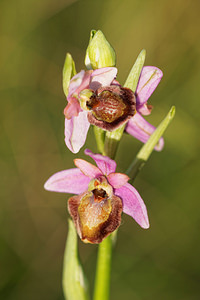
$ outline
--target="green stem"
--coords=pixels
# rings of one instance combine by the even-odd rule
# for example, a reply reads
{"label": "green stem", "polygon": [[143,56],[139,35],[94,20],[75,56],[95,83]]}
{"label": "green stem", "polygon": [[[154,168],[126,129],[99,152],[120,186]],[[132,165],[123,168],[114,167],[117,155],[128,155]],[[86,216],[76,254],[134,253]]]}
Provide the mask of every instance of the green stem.
{"label": "green stem", "polygon": [[94,126],[93,129],[94,129],[94,133],[96,140],[98,151],[103,155],[105,155],[104,147],[105,137],[105,131],[100,128],[96,126]]}
{"label": "green stem", "polygon": [[115,130],[111,132],[107,131],[106,134],[105,141],[104,150],[107,156],[108,156],[113,159],[115,158],[116,153],[119,143],[124,131],[125,125],[122,125],[122,126]]}
{"label": "green stem", "polygon": [[100,245],[99,244],[97,263],[96,275],[95,279],[94,300],[107,300],[109,299],[110,287],[110,272],[111,268],[112,248],[112,238],[110,234],[106,239],[104,239]]}

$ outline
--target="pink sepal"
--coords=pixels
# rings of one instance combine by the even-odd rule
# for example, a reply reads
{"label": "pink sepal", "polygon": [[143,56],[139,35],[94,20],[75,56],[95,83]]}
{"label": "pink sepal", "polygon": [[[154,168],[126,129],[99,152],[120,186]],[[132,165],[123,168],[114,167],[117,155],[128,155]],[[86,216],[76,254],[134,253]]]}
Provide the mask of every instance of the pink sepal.
{"label": "pink sepal", "polygon": [[59,192],[66,193],[78,194],[82,193],[86,190],[87,190],[90,179],[86,176],[77,168],[72,168],[74,169],[70,169],[58,172],[51,176],[46,182],[44,186],[45,189],[49,191]]}
{"label": "pink sepal", "polygon": [[158,68],[153,66],[147,66],[143,67],[137,87],[136,92],[136,96],[137,100],[136,102],[138,107],[146,103],[149,98],[156,88],[160,81],[163,75],[162,71]]}
{"label": "pink sepal", "polygon": [[137,191],[131,184],[127,183],[123,186],[117,189],[115,189],[115,195],[119,196],[122,200],[123,204],[123,212],[131,216],[141,227],[146,229],[149,228],[149,222],[146,207],[141,197]]}
{"label": "pink sepal", "polygon": [[82,173],[92,179],[95,178],[99,177],[99,176],[103,175],[99,168],[86,161],[82,159],[74,159],[74,164],[80,169]]}
{"label": "pink sepal", "polygon": [[77,153],[84,144],[86,139],[88,130],[89,130],[90,124],[87,117],[87,112],[85,111],[81,111],[78,115],[77,117],[73,117],[69,120],[65,118],[65,142],[70,151],[74,152],[72,153]]}

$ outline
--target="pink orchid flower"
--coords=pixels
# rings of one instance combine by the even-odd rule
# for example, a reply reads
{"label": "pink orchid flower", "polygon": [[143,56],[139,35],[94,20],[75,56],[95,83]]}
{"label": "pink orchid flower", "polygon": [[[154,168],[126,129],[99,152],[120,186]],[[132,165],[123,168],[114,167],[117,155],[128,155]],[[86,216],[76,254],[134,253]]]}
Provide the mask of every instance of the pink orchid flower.
{"label": "pink orchid flower", "polygon": [[100,243],[105,237],[118,228],[121,222],[121,215],[122,211],[130,216],[143,228],[149,228],[149,222],[146,207],[141,197],[137,191],[132,185],[128,183],[129,177],[125,174],[119,173],[115,173],[116,167],[116,162],[108,157],[92,153],[89,149],[85,149],[85,154],[90,156],[96,163],[97,167],[82,159],[75,159],[74,161],[77,168],[70,169],[59,172],[50,177],[45,184],[45,189],[50,191],[77,194],[68,200],[68,208],[80,237],[84,242],[95,243]]}
{"label": "pink orchid flower", "polygon": [[[118,70],[114,67],[107,67],[94,70],[94,71],[82,71],[73,77],[70,82],[69,89],[69,93],[67,98],[68,103],[64,111],[65,117],[65,142],[67,146],[73,153],[77,153],[84,144],[90,124],[95,125],[105,130],[112,131],[126,122],[135,114],[136,102],[134,93],[130,89],[121,87],[121,86],[115,79]],[[83,95],[84,92],[89,93],[89,97]]]}
{"label": "pink orchid flower", "polygon": [[[159,83],[162,77],[162,71],[155,67],[143,67],[136,91],[135,95],[130,89],[122,88],[119,83],[115,80],[117,73],[117,68],[113,67],[107,67],[94,70],[86,71],[82,71],[77,74],[71,79],[69,87],[69,93],[67,98],[68,103],[64,111],[65,117],[65,142],[67,146],[73,153],[77,153],[84,144],[86,139],[87,133],[91,124],[98,126],[106,130],[112,131],[123,124],[125,122],[127,122],[126,131],[128,133],[145,143],[148,139],[155,129],[155,127],[147,122],[140,114],[146,115],[151,113],[151,107],[147,105],[147,101]],[[121,116],[114,122],[102,122],[97,115],[88,111],[88,109],[81,105],[80,93],[88,89],[93,90],[96,94],[109,91],[113,95],[121,93],[124,102],[120,103],[120,109],[126,111],[125,116]],[[110,103],[112,99],[106,102],[102,98],[98,101],[101,101],[108,112],[114,115],[118,114],[120,110],[113,110],[116,102],[114,98],[113,103],[109,108]],[[163,147],[164,143],[162,137],[155,149],[160,151]],[[95,102],[92,106],[95,107]],[[104,112],[101,108],[101,113]],[[111,123],[115,126],[110,126]]]}

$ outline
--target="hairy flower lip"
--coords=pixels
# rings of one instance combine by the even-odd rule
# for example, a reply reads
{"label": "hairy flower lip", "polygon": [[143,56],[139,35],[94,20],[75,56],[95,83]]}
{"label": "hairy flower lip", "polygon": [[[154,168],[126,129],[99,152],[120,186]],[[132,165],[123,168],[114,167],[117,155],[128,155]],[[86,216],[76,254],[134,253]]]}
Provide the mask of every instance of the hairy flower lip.
{"label": "hairy flower lip", "polygon": [[[98,104],[96,104],[97,108],[94,106],[88,114],[88,120],[91,124],[99,127],[105,130],[112,131],[116,129],[133,117],[136,112],[136,99],[135,95],[131,89],[122,87],[119,85],[110,85],[112,86],[98,88],[95,93],[97,98],[100,104],[100,111],[99,110]],[[101,97],[102,93],[108,91],[110,94],[110,98],[105,99]],[[99,111],[101,116],[98,116]],[[108,120],[110,117],[110,121]]]}
{"label": "hairy flower lip", "polygon": [[[89,221],[85,224],[80,220],[83,219],[84,221],[84,213],[87,217],[88,210],[87,212],[87,205],[81,207],[81,202],[84,197],[87,197],[88,191],[80,195],[71,197],[68,201],[68,209],[76,227],[78,233],[82,241],[86,243],[97,244],[101,243],[103,239],[107,237],[111,233],[119,227],[121,223],[121,216],[123,207],[122,205],[122,201],[119,197],[114,195],[109,199],[110,203],[110,213],[105,214],[104,208],[101,209],[102,204],[97,202],[93,210],[93,214],[91,220],[89,216]],[[97,215],[97,219],[94,218],[96,213],[95,207],[97,211],[100,209],[100,215]],[[88,207],[91,209],[91,206]]]}

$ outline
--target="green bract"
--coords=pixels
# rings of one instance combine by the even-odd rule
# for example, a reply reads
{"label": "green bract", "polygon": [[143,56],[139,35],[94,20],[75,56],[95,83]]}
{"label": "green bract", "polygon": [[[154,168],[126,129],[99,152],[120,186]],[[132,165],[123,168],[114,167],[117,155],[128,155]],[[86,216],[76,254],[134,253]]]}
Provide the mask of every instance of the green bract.
{"label": "green bract", "polygon": [[68,53],[67,52],[66,56],[63,69],[63,88],[66,98],[68,95],[68,89],[71,78],[76,74],[75,64],[73,58],[72,60],[72,56]]}
{"label": "green bract", "polygon": [[82,267],[79,261],[78,254],[78,247],[76,230],[71,220],[70,219],[68,223],[69,225],[69,231],[65,250],[63,268],[63,288],[65,299],[72,300],[88,300],[89,298],[88,291],[87,280],[83,272]]}
{"label": "green bract", "polygon": [[124,87],[130,88],[134,93],[135,93],[139,78],[143,67],[146,55],[146,51],[147,50],[143,49],[138,56],[136,61],[133,66],[124,85]]}

